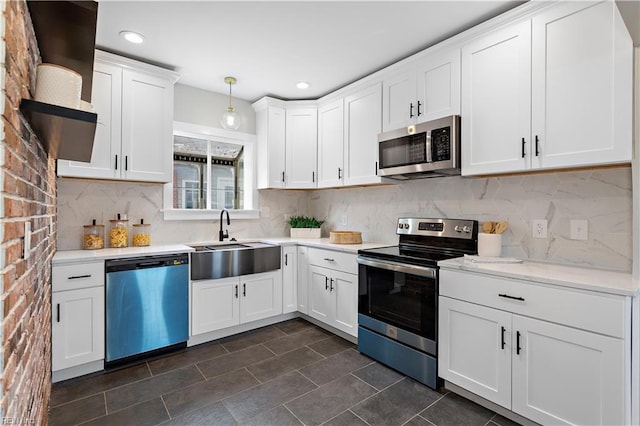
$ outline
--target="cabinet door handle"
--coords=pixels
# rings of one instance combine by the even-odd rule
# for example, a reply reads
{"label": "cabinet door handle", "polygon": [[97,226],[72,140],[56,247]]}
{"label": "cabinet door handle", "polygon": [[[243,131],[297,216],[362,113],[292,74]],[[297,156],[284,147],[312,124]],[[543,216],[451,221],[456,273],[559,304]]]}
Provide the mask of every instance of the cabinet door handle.
{"label": "cabinet door handle", "polygon": [[284,262],[285,266],[288,266],[288,254],[285,254],[285,257]]}
{"label": "cabinet door handle", "polygon": [[413,107],[413,103],[410,103],[410,112],[409,117],[412,118],[414,117],[413,111],[414,105]]}
{"label": "cabinet door handle", "polygon": [[243,283],[243,297],[246,297],[246,283]]}
{"label": "cabinet door handle", "polygon": [[500,294],[497,296],[514,300],[522,301],[525,301],[525,299],[521,297],[513,296],[511,296],[507,294]]}
{"label": "cabinet door handle", "polygon": [[535,155],[538,156],[539,156],[540,153],[539,148],[539,138],[537,134],[535,137]]}
{"label": "cabinet door handle", "polygon": [[315,183],[315,171],[312,171],[312,182]]}
{"label": "cabinet door handle", "polygon": [[60,305],[59,302],[56,306],[57,314],[57,321],[59,324],[60,320]]}
{"label": "cabinet door handle", "polygon": [[375,165],[375,174],[377,177],[378,173],[378,163],[376,160]]}
{"label": "cabinet door handle", "polygon": [[342,169],[340,168],[338,168],[338,179],[341,179],[342,178],[341,173],[342,173]]}
{"label": "cabinet door handle", "polygon": [[285,173],[283,170],[282,175],[282,181],[284,184],[285,180]]}
{"label": "cabinet door handle", "polygon": [[125,156],[125,171],[128,171],[128,156]]}
{"label": "cabinet door handle", "polygon": [[86,275],[70,276],[66,279],[70,280],[79,279],[89,278],[93,275],[88,274]]}
{"label": "cabinet door handle", "polygon": [[525,147],[526,141],[525,143],[525,138],[522,138],[522,150],[521,154],[522,158],[525,158],[526,153],[525,151]]}
{"label": "cabinet door handle", "polygon": [[333,285],[334,280],[332,277],[330,280],[330,287],[329,291],[332,292],[334,290],[334,286]]}
{"label": "cabinet door handle", "polygon": [[115,170],[118,170],[118,156],[116,153],[115,158]]}
{"label": "cabinet door handle", "polygon": [[519,355],[521,350],[520,343],[520,337],[521,335],[519,331],[517,331],[516,336],[516,354]]}
{"label": "cabinet door handle", "polygon": [[505,347],[505,332],[506,330],[504,326],[502,326],[501,329],[501,349],[504,349]]}
{"label": "cabinet door handle", "polygon": [[328,290],[328,277],[325,277],[325,290]]}
{"label": "cabinet door handle", "polygon": [[417,104],[417,116],[419,117],[421,116],[421,112],[420,108],[422,104],[421,103],[418,99]]}
{"label": "cabinet door handle", "polygon": [[235,285],[235,298],[238,298],[238,285]]}

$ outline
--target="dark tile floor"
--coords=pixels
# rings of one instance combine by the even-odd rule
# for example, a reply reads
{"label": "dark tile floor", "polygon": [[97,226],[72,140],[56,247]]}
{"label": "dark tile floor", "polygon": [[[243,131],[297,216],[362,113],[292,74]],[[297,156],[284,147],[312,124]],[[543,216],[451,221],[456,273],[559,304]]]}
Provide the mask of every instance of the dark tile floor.
{"label": "dark tile floor", "polygon": [[295,319],[188,349],[126,368],[82,377],[53,385],[49,421],[52,426],[81,424],[116,425],[286,425],[468,425],[511,426],[513,422],[452,393],[432,390],[358,353],[354,345],[301,319]]}

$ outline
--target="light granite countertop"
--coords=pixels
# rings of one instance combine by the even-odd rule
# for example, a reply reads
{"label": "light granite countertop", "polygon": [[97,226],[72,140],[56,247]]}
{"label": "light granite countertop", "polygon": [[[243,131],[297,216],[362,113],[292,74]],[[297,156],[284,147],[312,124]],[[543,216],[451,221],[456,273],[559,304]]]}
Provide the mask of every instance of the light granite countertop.
{"label": "light granite countertop", "polygon": [[440,269],[465,271],[544,284],[554,285],[626,296],[635,296],[639,294],[640,283],[632,278],[632,274],[606,270],[530,261],[525,261],[521,263],[475,263],[463,258],[457,258],[438,262]]}
{"label": "light granite countertop", "polygon": [[300,245],[356,254],[358,250],[385,246],[390,244],[367,242],[359,244],[335,244],[329,242],[329,238],[313,239],[298,239],[284,237],[280,238],[268,238],[240,239],[237,241],[231,241],[227,240],[223,242],[213,241],[206,241],[184,244],[162,245],[153,245],[145,247],[110,248],[94,250],[71,250],[57,251],[53,258],[53,265],[69,264],[120,258],[146,256],[176,253],[182,253],[194,251],[190,245],[220,245],[232,243],[255,242],[260,242],[285,246],[290,245]]}

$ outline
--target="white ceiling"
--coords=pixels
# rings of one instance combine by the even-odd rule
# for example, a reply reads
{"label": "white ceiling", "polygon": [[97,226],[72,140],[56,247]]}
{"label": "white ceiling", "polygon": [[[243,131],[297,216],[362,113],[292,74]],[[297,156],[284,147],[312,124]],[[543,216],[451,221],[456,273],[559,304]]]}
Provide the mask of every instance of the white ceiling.
{"label": "white ceiling", "polygon": [[[524,2],[515,0],[419,1],[158,1],[153,0],[135,1],[100,0],[99,5],[96,44],[99,48],[173,69],[182,75],[178,83],[226,94],[230,87],[224,83],[224,76],[235,76],[239,82],[233,87],[233,96],[252,102],[266,95],[287,99],[315,99],[516,6]],[[121,30],[132,30],[145,35],[145,43],[138,45],[128,43],[118,35]],[[295,87],[295,83],[302,80],[311,83],[311,87],[303,91]]]}

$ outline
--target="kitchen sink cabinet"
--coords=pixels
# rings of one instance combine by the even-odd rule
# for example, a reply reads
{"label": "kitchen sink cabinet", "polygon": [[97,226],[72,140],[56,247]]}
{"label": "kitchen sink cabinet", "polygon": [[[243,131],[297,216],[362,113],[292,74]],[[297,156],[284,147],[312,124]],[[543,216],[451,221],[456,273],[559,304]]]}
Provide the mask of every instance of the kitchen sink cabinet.
{"label": "kitchen sink cabinet", "polygon": [[58,176],[170,183],[172,178],[173,90],[178,75],[170,71],[96,50],[93,79],[92,100],[98,119],[91,162],[87,163],[64,160],[58,160]]}
{"label": "kitchen sink cabinet", "polygon": [[[53,266],[52,271],[52,364],[53,380],[56,381],[102,369],[102,361],[105,355],[104,348],[104,332],[105,328],[104,317],[104,262],[91,262],[85,264]],[[78,374],[65,375],[65,369],[81,368]],[[87,370],[84,366],[89,366]]]}
{"label": "kitchen sink cabinet", "polygon": [[309,247],[308,252],[307,282],[308,288],[308,315],[350,335],[357,337],[357,290],[358,283],[356,255],[347,253]]}
{"label": "kitchen sink cabinet", "polygon": [[385,132],[450,115],[460,115],[460,49],[456,48],[447,51],[429,52],[393,71],[383,80],[383,121],[382,130]]}
{"label": "kitchen sink cabinet", "polygon": [[283,250],[282,261],[282,292],[283,298],[282,309],[283,313],[295,312],[298,308],[297,264],[298,253],[297,246],[285,246],[281,249]]}
{"label": "kitchen sink cabinet", "polygon": [[222,279],[192,281],[191,298],[191,335],[197,335],[278,315],[282,313],[282,270],[276,271]]}
{"label": "kitchen sink cabinet", "polygon": [[[625,348],[628,343],[628,327],[624,326],[625,313],[629,312],[629,302],[623,297],[576,290],[563,290],[527,284],[517,281],[474,274],[440,270],[438,375],[447,381],[533,421],[543,424],[629,424],[629,389],[625,379],[629,374],[628,361],[625,357]],[[563,316],[571,317],[571,321],[562,321]]]}
{"label": "kitchen sink cabinet", "polygon": [[286,102],[266,97],[253,104],[256,115],[256,127],[258,151],[257,156],[257,169],[258,189],[277,188],[300,189],[316,187],[317,173],[317,107],[315,101],[296,101]]}
{"label": "kitchen sink cabinet", "polygon": [[632,97],[632,42],[615,4],[611,2],[592,3],[563,2],[541,10],[528,20],[516,23],[482,36],[462,47],[462,175],[475,175],[622,163],[630,163],[632,151],[631,120]]}

